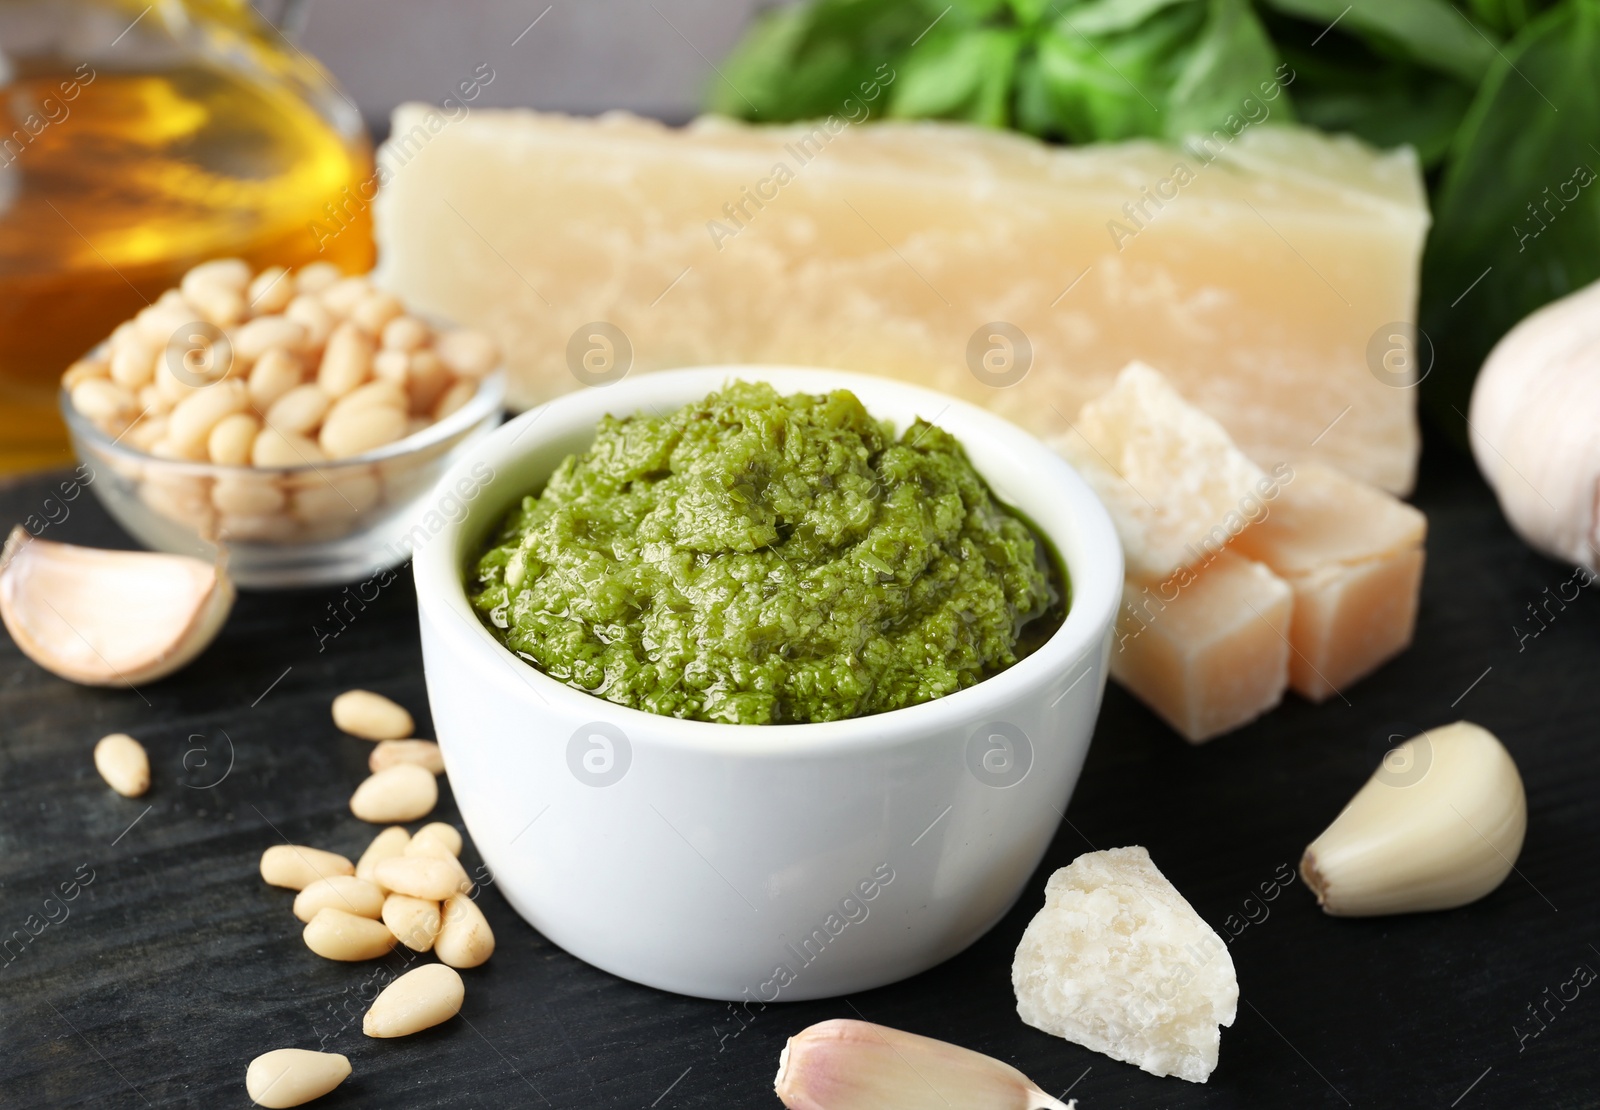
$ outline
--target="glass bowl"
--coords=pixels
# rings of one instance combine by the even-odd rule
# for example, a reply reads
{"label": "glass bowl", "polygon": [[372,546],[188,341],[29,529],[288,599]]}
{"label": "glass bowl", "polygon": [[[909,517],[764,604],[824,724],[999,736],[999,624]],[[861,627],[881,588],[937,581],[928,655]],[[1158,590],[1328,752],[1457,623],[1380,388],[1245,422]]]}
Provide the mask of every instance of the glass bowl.
{"label": "glass bowl", "polygon": [[231,580],[243,588],[274,589],[350,583],[403,563],[449,519],[463,512],[477,489],[434,490],[439,479],[476,440],[500,424],[505,387],[504,370],[486,376],[472,400],[446,418],[411,435],[360,456],[293,467],[238,466],[160,458],[115,441],[74,409],[65,390],[58,399],[77,457],[92,472],[88,484],[111,515],[138,541],[155,550],[212,559],[223,552]]}

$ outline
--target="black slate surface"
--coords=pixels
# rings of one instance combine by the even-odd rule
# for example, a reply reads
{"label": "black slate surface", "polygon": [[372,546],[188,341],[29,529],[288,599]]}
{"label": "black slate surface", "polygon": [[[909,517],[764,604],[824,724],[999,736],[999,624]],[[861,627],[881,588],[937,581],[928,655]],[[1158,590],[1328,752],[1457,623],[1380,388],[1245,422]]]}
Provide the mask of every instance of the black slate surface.
{"label": "black slate surface", "polygon": [[[1250,728],[1196,750],[1113,686],[1068,816],[1024,903],[967,953],[910,981],[844,999],[774,1006],[738,1021],[727,1006],[664,994],[595,971],[540,938],[489,888],[480,901],[500,940],[492,961],[469,973],[462,1019],[404,1041],[369,1041],[358,1027],[379,966],[327,963],[304,949],[287,892],[266,887],[256,873],[260,851],[283,838],[357,854],[373,833],[345,808],[370,748],[332,730],[328,702],[352,685],[384,691],[411,707],[429,736],[409,571],[327,640],[336,589],[243,596],[218,642],[187,671],[137,692],[85,690],[50,676],[0,641],[0,940],[56,919],[0,957],[0,1107],[248,1106],[242,1080],[248,1059],[270,1047],[323,1045],[352,1057],[355,1075],[320,1107],[776,1108],[770,1084],[785,1037],[818,1019],[853,1015],[965,1044],[1007,1060],[1086,1110],[1106,1108],[1600,1106],[1600,982],[1600,917],[1594,854],[1600,845],[1600,600],[1591,589],[1539,625],[1527,615],[1573,573],[1528,552],[1509,531],[1469,463],[1432,443],[1416,499],[1432,522],[1418,643],[1396,663],[1320,708],[1294,699]],[[1025,1027],[1014,1016],[1009,960],[1049,872],[1087,849],[1139,843],[1230,944],[1243,994],[1237,1022],[1223,1033],[1220,1068],[1205,1087],[1155,1077]],[[1531,828],[1515,874],[1485,901],[1450,913],[1357,921],[1325,918],[1299,883],[1273,886],[1377,764],[1389,737],[1463,717],[1497,731],[1517,757],[1528,789]],[[144,799],[120,799],[97,778],[89,755],[96,738],[130,730],[151,752],[155,784]],[[87,495],[53,507],[45,538],[112,546],[127,541]],[[0,524],[42,514],[59,475],[0,485]],[[458,820],[447,790],[435,816]]]}

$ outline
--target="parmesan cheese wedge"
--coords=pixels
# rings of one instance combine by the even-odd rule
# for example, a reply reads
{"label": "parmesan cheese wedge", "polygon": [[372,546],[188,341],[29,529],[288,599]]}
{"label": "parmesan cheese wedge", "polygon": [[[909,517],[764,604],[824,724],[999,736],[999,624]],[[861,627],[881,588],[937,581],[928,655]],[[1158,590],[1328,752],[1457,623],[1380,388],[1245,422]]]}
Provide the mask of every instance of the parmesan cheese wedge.
{"label": "parmesan cheese wedge", "polygon": [[1164,582],[1149,587],[1130,580],[1125,585],[1110,666],[1112,676],[1192,743],[1201,743],[1246,724],[1280,703],[1288,683],[1291,652],[1290,630],[1294,603],[1291,588],[1264,566],[1223,549],[1205,566],[1182,570]]}
{"label": "parmesan cheese wedge", "polygon": [[1417,160],[1409,149],[1380,154],[1353,139],[1266,125],[1185,148],[1146,140],[1056,148],[1016,134],[946,122],[824,122],[760,127],[709,118],[679,129],[617,113],[593,119],[483,108],[452,118],[421,104],[400,107],[378,160],[381,188],[374,208],[383,282],[418,309],[488,330],[507,354],[511,401],[521,407],[629,373],[694,364],[777,362],[830,366],[911,380],[989,407],[1043,438],[1051,438],[1134,357],[1162,368],[1185,398],[1219,421],[1247,454],[1264,464],[1318,458],[1393,492],[1411,487],[1419,443],[1413,391],[1372,370],[1371,346],[1415,315],[1419,258],[1429,219]]}
{"label": "parmesan cheese wedge", "polygon": [[1083,854],[1048,879],[1044,906],[1027,927],[1013,960],[1012,979],[1019,1015],[1025,1023],[1160,1076],[1172,1075],[1203,1084],[1217,1066],[1221,1027],[1233,1024],[1240,992],[1228,947],[1153,864],[1145,847],[1133,846]]}
{"label": "parmesan cheese wedge", "polygon": [[1294,594],[1289,681],[1293,690],[1319,703],[1374,670],[1409,645],[1415,627],[1424,559],[1425,515],[1390,495],[1324,466],[1308,462],[1297,467],[1261,520],[1242,532],[1233,549],[1264,564],[1286,581]]}
{"label": "parmesan cheese wedge", "polygon": [[1109,510],[1123,545],[1128,576],[1143,580],[1159,580],[1225,546],[1261,510],[1260,498],[1272,485],[1262,470],[1237,449],[1225,430],[1214,420],[1186,402],[1159,372],[1137,361],[1123,369],[1110,391],[1084,405],[1074,426],[1053,444],[1079,471]]}

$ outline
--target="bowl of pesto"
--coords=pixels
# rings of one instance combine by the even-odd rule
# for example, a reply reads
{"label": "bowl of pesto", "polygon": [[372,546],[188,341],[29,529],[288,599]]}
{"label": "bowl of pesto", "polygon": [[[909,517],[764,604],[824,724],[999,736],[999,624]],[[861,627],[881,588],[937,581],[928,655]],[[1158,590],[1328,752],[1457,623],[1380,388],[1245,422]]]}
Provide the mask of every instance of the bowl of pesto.
{"label": "bowl of pesto", "polygon": [[1122,555],[1104,508],[1065,462],[1004,419],[942,395],[885,379],[812,369],[736,365],[654,373],[563,397],[520,415],[480,443],[437,488],[438,510],[414,558],[425,669],[438,737],[463,818],[508,901],[547,938],[602,969],[661,989],[755,1005],[844,994],[905,978],[956,954],[994,925],[1020,895],[1057,829],[1094,730],[1122,580]]}

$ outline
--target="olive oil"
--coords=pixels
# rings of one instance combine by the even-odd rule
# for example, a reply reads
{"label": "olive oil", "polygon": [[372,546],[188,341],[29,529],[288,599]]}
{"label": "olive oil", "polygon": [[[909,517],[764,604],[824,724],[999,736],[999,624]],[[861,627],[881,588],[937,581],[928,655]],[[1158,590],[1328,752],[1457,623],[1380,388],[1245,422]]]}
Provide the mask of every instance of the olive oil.
{"label": "olive oil", "polygon": [[0,88],[0,473],[66,462],[71,456],[56,408],[57,379],[66,366],[179,279],[189,267],[208,258],[238,255],[257,267],[328,259],[352,272],[370,268],[373,247],[366,212],[340,212],[337,235],[328,236],[328,205],[342,206],[341,191],[371,176],[371,147],[357,125],[341,129],[295,85],[268,74],[197,61],[145,72],[54,58],[13,59],[11,81]]}

